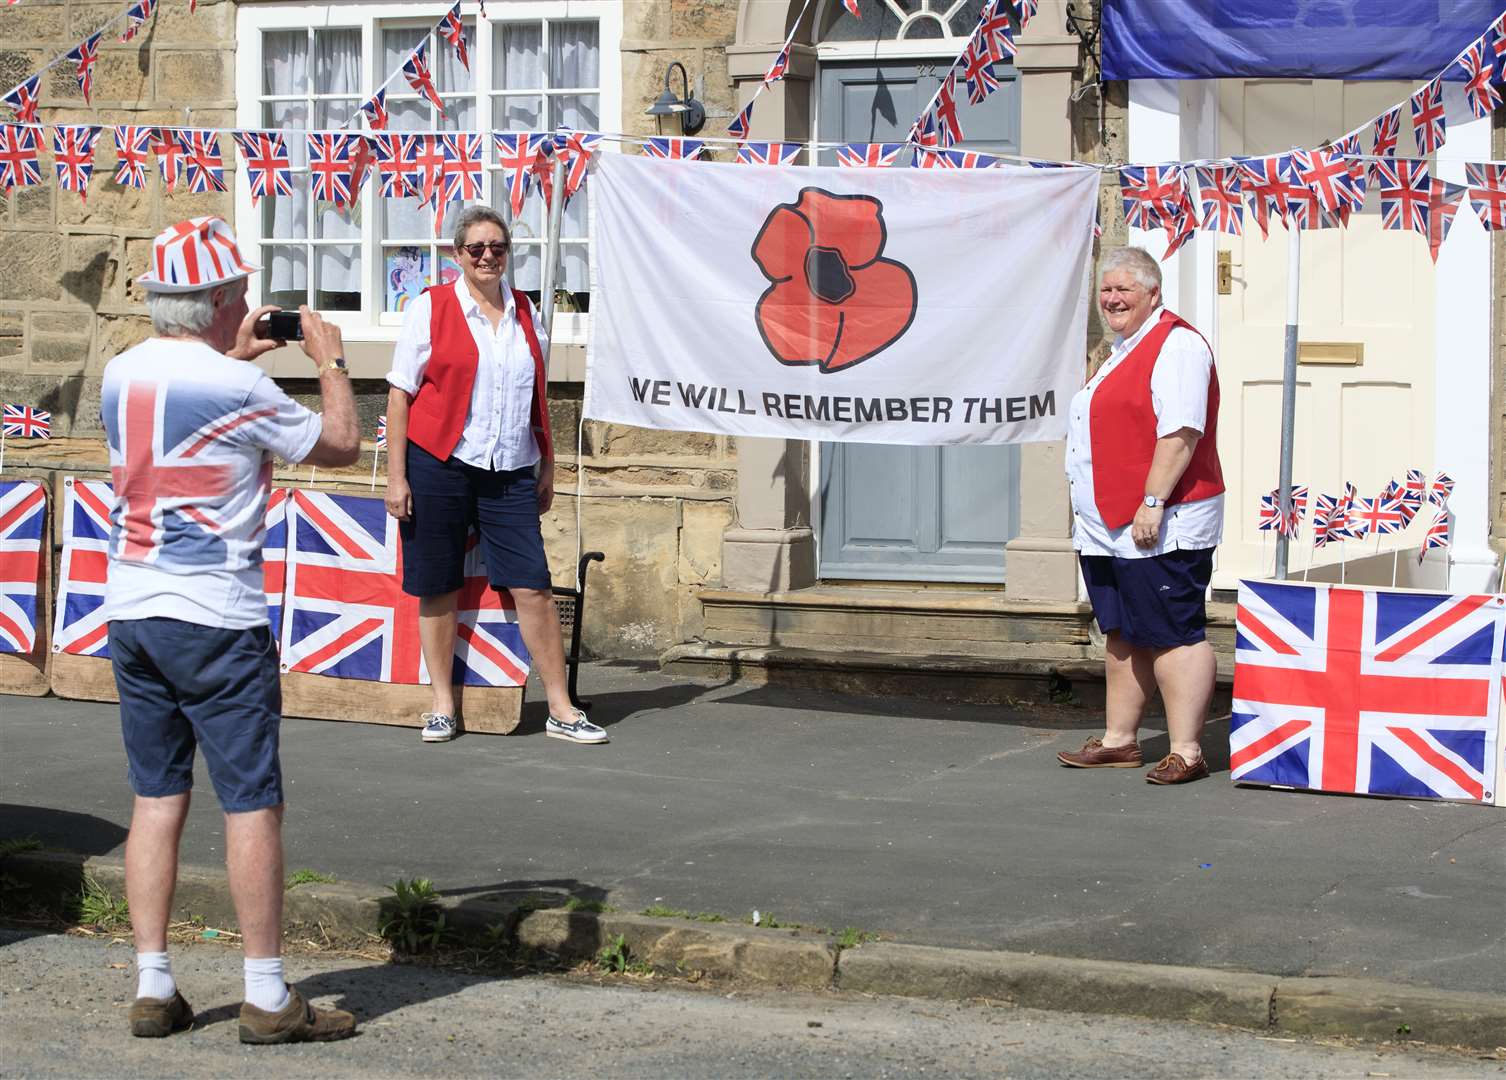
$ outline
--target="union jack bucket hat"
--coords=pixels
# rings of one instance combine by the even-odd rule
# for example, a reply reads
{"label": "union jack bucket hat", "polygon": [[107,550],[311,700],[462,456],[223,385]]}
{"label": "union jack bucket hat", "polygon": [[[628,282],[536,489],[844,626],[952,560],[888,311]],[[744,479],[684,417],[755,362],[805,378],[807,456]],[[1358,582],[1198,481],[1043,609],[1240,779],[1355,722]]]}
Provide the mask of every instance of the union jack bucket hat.
{"label": "union jack bucket hat", "polygon": [[135,282],[146,291],[161,293],[182,293],[202,290],[245,277],[261,268],[243,259],[234,235],[228,223],[218,216],[203,216],[171,225],[156,237],[153,244],[152,266],[147,272],[136,277]]}

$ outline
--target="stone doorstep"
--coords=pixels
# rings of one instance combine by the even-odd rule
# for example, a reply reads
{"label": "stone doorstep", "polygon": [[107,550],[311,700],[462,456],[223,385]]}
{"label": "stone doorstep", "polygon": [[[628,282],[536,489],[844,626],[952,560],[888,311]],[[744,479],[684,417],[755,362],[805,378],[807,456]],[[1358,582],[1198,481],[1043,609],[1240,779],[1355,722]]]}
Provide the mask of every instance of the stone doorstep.
{"label": "stone doorstep", "polygon": [[[1022,1007],[1222,1024],[1279,1034],[1351,1037],[1375,1041],[1401,1040],[1490,1051],[1500,1046],[1506,1026],[1506,996],[1336,977],[1287,977],[1257,973],[878,942],[841,950],[826,934],[533,906],[542,898],[563,903],[565,894],[536,891],[442,895],[447,924],[466,936],[502,929],[505,940],[569,960],[590,960],[621,936],[629,958],[671,975],[695,974],[746,985],[955,1000],[989,999]],[[284,894],[287,936],[329,945],[369,942],[391,914],[391,891],[367,884],[302,885]],[[122,860],[53,852],[20,852],[0,860],[0,870],[27,888],[75,896],[86,873],[116,896],[125,893]],[[237,926],[223,870],[185,867],[180,870],[174,917],[196,916],[223,930]]]}

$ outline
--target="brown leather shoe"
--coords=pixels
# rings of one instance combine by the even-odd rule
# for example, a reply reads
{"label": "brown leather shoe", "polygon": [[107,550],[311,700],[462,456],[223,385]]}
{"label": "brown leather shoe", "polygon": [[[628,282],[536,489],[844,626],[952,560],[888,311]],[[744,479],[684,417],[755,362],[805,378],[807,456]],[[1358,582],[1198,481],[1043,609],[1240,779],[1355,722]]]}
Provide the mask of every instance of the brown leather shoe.
{"label": "brown leather shoe", "polygon": [[193,1010],[179,992],[169,999],[141,997],[135,999],[129,1009],[128,1020],[131,1033],[135,1037],[160,1038],[191,1027],[194,1020]]}
{"label": "brown leather shoe", "polygon": [[290,987],[288,1003],[278,1012],[270,1012],[244,1002],[240,1011],[239,1038],[242,1043],[257,1044],[276,1044],[315,1041],[335,1041],[355,1034],[355,1018],[351,1013],[336,1009],[316,1009],[305,1001],[298,992]]}
{"label": "brown leather shoe", "polygon": [[1209,771],[1204,757],[1200,756],[1196,762],[1189,766],[1181,755],[1171,752],[1146,774],[1146,780],[1152,784],[1163,785],[1181,784],[1198,780],[1209,776]]}
{"label": "brown leather shoe", "polygon": [[1120,747],[1109,748],[1105,746],[1099,738],[1090,737],[1079,752],[1058,752],[1057,757],[1061,765],[1077,768],[1133,768],[1143,766],[1143,754],[1137,742]]}

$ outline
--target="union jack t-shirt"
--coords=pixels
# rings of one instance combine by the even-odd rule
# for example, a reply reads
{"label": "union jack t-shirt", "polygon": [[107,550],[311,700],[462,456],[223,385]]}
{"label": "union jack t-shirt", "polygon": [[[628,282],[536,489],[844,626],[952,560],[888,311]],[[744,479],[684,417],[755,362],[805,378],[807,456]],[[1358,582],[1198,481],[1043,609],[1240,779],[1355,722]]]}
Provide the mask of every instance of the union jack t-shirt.
{"label": "union jack t-shirt", "polygon": [[242,629],[269,624],[261,565],[265,515],[273,476],[272,455],[297,463],[310,453],[322,432],[321,417],[293,401],[253,364],[228,358],[200,342],[153,338],[113,358],[104,371],[101,412],[110,450],[114,490],[105,606],[108,620],[163,617],[219,628]]}

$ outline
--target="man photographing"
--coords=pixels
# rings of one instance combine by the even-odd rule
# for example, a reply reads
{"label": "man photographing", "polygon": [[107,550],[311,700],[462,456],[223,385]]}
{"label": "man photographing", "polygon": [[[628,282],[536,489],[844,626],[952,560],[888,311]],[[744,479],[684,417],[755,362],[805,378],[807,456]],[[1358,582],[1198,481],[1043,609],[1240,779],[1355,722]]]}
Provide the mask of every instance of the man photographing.
{"label": "man photographing", "polygon": [[284,982],[281,955],[283,790],[278,750],[281,702],[276,638],[268,624],[260,554],[275,455],[289,461],[336,468],[355,462],[359,448],[358,426],[338,328],[301,307],[302,349],[318,367],[323,417],[295,403],[250,361],[283,343],[257,333],[257,322],[274,307],[247,312],[247,276],[258,269],[243,260],[230,227],[218,217],[200,217],[171,226],[154,240],[152,269],[140,276],[156,335],[111,360],[104,371],[101,406],[115,486],[105,606],[134,806],[126,851],[127,893],[137,949],[139,990],[128,1015],[132,1035],[157,1038],[192,1025],[193,1013],[174,983],[165,938],[176,883],[179,842],[189,807],[195,751],[201,749],[225,817],[227,870],[245,950],[245,1000],[240,1013],[240,1041],[266,1043],[338,1039],[354,1034],[355,1020],[348,1012],[314,1009]]}

